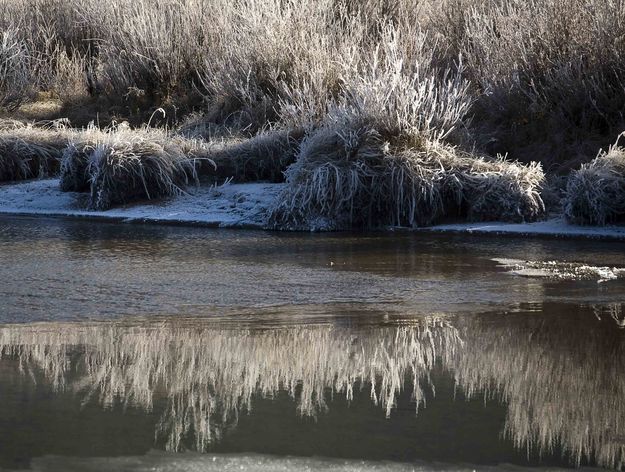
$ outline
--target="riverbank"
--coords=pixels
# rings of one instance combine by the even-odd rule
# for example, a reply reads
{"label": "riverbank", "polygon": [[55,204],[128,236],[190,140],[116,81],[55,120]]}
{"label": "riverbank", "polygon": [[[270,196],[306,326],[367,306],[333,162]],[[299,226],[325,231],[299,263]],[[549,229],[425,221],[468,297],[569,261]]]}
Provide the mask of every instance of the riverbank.
{"label": "riverbank", "polygon": [[91,211],[86,209],[87,194],[75,192],[61,192],[58,179],[44,179],[25,182],[0,185],[0,213],[13,215],[71,217],[126,222],[141,222],[196,225],[200,226],[231,228],[263,228],[266,224],[268,208],[277,197],[283,185],[262,183],[238,184],[228,184],[219,186],[203,185],[189,188],[187,194],[173,198],[142,202],[105,211]]}
{"label": "riverbank", "polygon": [[[257,183],[214,185],[202,185],[189,188],[187,195],[154,201],[146,201],[105,211],[91,211],[86,209],[87,194],[60,191],[58,179],[44,179],[0,185],[0,214],[13,215],[82,218],[120,222],[192,225],[220,228],[238,228],[261,229],[266,228],[269,212],[286,184],[266,183]],[[625,241],[625,226],[582,226],[570,224],[560,215],[539,222],[518,224],[498,222],[443,224],[422,228],[417,231],[495,235],[584,239],[597,239]],[[321,221],[319,226],[313,229],[324,230]]]}

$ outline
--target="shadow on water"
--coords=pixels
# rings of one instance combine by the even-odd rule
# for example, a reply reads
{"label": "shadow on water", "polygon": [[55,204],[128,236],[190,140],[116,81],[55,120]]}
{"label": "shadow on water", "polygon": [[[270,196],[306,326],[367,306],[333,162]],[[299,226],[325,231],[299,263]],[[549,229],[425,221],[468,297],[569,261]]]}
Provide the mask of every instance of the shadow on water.
{"label": "shadow on water", "polygon": [[625,457],[625,345],[618,321],[620,306],[579,307],[575,305],[545,304],[524,312],[462,316],[430,316],[398,321],[382,316],[362,325],[345,325],[330,318],[296,325],[273,313],[246,319],[171,318],[83,323],[33,323],[0,327],[0,389],[3,400],[0,409],[0,465],[7,467],[27,466],[33,457],[44,455],[97,456],[141,455],[152,449],[225,453],[258,452],[284,455],[481,464],[558,465],[592,464],[620,468]]}

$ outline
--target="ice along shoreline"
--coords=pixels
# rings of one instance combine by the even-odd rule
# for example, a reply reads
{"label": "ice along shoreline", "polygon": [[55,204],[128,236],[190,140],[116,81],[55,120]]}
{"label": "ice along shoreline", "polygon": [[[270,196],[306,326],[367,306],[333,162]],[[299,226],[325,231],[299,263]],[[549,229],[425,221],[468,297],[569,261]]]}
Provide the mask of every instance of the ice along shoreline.
{"label": "ice along shoreline", "polygon": [[[265,183],[229,184],[218,186],[200,186],[191,188],[187,194],[175,198],[129,205],[105,211],[85,211],[85,195],[80,193],[60,192],[57,178],[0,184],[0,215],[75,218],[114,222],[199,226],[217,228],[264,229],[270,207],[283,189],[283,184]],[[413,231],[436,233],[454,233],[480,235],[547,238],[586,239],[625,241],[625,226],[612,226],[596,227],[571,225],[561,217],[555,217],[543,221],[517,224],[513,223],[492,222],[443,224],[418,229]],[[403,227],[394,230],[408,230]]]}

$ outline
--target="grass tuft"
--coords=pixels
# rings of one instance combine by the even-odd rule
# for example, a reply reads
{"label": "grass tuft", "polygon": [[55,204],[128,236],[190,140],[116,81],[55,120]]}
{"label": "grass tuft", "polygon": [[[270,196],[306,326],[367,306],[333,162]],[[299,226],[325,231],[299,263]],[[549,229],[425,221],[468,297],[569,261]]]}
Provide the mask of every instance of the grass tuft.
{"label": "grass tuft", "polygon": [[501,159],[491,160],[477,157],[436,141],[422,140],[418,147],[400,148],[392,146],[373,128],[365,127],[342,131],[324,127],[314,132],[303,141],[297,160],[286,172],[287,186],[270,215],[270,226],[278,228],[307,228],[319,221],[333,229],[374,228],[389,226],[426,226],[447,218],[465,218],[477,220],[533,221],[544,215],[545,208],[539,192],[545,176],[539,164],[526,166]]}
{"label": "grass tuft", "polygon": [[55,129],[37,127],[33,125],[20,125],[8,123],[7,127],[0,127],[0,181],[10,181],[44,177],[55,175],[59,169],[59,164],[63,148],[67,145],[68,133]]}
{"label": "grass tuft", "polygon": [[216,167],[215,174],[221,178],[231,178],[235,181],[240,182],[262,181],[279,182],[284,181],[284,172],[294,161],[304,135],[303,129],[285,131],[279,130],[262,132],[250,139],[219,143],[211,145],[209,154]]}
{"label": "grass tuft", "polygon": [[573,172],[568,179],[564,200],[564,209],[566,218],[572,223],[586,225],[603,225],[610,223],[621,222],[625,220],[625,149],[615,144],[609,148],[607,152],[602,152],[589,164],[582,165],[579,170]]}
{"label": "grass tuft", "polygon": [[134,130],[122,125],[103,131],[92,129],[82,141],[72,142],[65,150],[61,164],[61,189],[65,191],[90,191],[89,208],[96,210],[107,210],[113,206],[143,199],[150,199],[183,194],[186,186],[190,183],[199,183],[198,170],[200,162],[205,159],[194,155],[194,142],[174,137],[163,131],[146,129]]}

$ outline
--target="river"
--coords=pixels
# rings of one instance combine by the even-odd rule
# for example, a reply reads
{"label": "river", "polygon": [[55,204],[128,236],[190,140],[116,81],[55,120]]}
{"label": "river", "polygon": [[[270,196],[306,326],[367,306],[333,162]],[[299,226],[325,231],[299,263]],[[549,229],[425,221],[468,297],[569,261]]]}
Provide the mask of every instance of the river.
{"label": "river", "polygon": [[167,226],[97,223],[75,220],[2,217],[0,227],[0,469],[49,471],[246,470],[457,470],[593,466],[621,469],[625,456],[625,243],[585,241],[530,240],[413,233],[327,234],[253,232]]}

